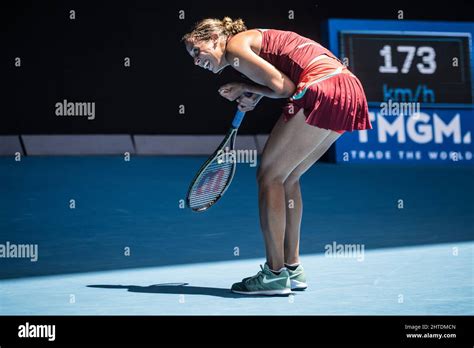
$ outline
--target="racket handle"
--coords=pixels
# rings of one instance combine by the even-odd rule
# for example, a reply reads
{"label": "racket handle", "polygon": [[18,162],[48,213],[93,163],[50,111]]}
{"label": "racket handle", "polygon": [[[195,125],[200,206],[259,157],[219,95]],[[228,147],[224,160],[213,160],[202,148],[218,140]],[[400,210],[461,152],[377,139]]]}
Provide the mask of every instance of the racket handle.
{"label": "racket handle", "polygon": [[[240,112],[242,111],[238,110],[235,115],[232,123],[232,127],[236,129],[240,127],[242,121],[245,115],[245,112]],[[247,97],[249,97],[253,94],[249,92],[245,92],[244,95]]]}
{"label": "racket handle", "polygon": [[242,121],[246,113],[239,110],[238,109],[235,115],[232,123],[232,127],[236,129],[239,128]]}

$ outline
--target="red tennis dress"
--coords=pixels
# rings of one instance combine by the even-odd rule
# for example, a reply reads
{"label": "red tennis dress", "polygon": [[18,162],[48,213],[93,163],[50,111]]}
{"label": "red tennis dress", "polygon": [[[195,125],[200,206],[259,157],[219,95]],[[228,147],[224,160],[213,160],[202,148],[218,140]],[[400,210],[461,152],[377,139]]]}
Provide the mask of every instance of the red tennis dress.
{"label": "red tennis dress", "polygon": [[294,94],[288,101],[283,110],[285,121],[287,121],[303,108],[307,124],[340,132],[348,131],[372,129],[369,117],[366,97],[361,83],[330,51],[314,41],[292,32],[269,29],[259,29],[262,34],[262,40],[260,56],[288,76],[295,84],[297,88]]}

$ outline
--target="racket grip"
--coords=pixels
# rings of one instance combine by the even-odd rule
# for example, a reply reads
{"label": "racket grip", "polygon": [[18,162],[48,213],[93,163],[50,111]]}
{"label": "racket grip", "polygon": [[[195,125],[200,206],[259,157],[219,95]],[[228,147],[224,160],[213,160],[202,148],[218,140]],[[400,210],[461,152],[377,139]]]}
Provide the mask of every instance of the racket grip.
{"label": "racket grip", "polygon": [[[237,129],[238,128],[239,128],[243,119],[245,115],[245,112],[242,112],[238,110],[235,115],[232,123],[232,127]],[[247,97],[249,97],[253,94],[249,92],[245,92],[244,95]]]}
{"label": "racket grip", "polygon": [[238,109],[235,115],[232,123],[232,127],[236,129],[239,128],[242,121],[246,113],[239,110]]}

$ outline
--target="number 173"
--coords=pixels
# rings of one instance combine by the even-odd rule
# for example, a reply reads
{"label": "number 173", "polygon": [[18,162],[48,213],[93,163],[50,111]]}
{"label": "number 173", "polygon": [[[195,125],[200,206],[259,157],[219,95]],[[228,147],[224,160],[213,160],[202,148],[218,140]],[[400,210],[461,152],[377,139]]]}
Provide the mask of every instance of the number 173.
{"label": "number 173", "polygon": [[[416,47],[414,46],[396,46],[397,52],[406,53],[406,56],[401,69],[401,74],[407,74],[410,70],[413,64],[413,60],[415,56],[421,57],[422,62],[416,64],[416,67],[421,74],[433,74],[436,70],[437,66],[435,58],[436,58],[436,53],[433,47],[425,46]],[[384,59],[384,65],[379,67],[379,73],[398,73],[399,69],[398,67],[392,65],[392,46],[386,45],[380,50],[380,54]]]}

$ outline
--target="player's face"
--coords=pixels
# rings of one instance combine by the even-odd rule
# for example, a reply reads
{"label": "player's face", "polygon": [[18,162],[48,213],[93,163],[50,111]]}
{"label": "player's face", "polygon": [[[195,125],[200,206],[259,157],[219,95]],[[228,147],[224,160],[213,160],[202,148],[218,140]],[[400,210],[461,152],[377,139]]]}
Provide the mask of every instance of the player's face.
{"label": "player's face", "polygon": [[224,64],[224,54],[221,43],[221,37],[217,37],[208,41],[198,41],[198,42],[190,40],[186,42],[186,48],[188,52],[194,60],[194,64],[202,68],[210,71],[214,73],[218,72],[223,68]]}

